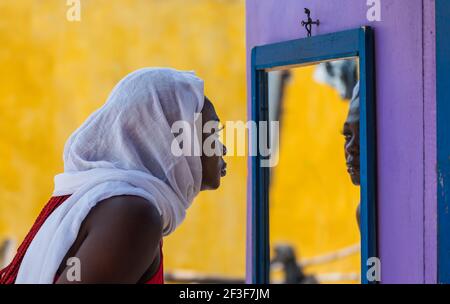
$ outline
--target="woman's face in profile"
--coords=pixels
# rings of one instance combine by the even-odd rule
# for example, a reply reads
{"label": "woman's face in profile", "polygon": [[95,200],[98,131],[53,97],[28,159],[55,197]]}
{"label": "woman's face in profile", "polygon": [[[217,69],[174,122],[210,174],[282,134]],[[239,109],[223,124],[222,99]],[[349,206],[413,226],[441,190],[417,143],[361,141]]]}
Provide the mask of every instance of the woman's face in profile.
{"label": "woman's face in profile", "polygon": [[[222,156],[226,154],[226,148],[218,139],[213,143],[220,145],[217,149],[217,151],[220,151],[220,155],[216,155],[217,153],[211,156],[206,156],[204,150],[201,157],[202,167],[202,181],[201,190],[210,190],[217,189],[220,185],[221,176],[223,178],[226,174],[226,164]],[[206,139],[211,136],[218,136],[213,134],[219,132],[219,121],[220,121],[213,105],[209,99],[205,97],[204,105],[202,111],[202,117],[203,125],[211,121],[216,122],[216,126],[208,133],[202,133],[202,146]],[[211,148],[216,149],[216,147],[214,146]]]}
{"label": "woman's face in profile", "polygon": [[343,134],[345,138],[345,144],[344,146],[346,162],[347,170],[354,185],[360,185],[360,156],[359,133],[359,97],[358,100],[353,100],[350,106],[349,112],[345,124],[344,122]]}

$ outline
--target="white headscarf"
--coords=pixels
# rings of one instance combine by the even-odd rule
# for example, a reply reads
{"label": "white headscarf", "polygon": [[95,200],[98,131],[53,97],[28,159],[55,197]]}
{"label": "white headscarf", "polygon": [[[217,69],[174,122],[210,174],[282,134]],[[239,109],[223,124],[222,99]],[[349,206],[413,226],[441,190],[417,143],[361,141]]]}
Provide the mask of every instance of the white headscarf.
{"label": "white headscarf", "polygon": [[189,123],[194,131],[194,115],[202,110],[204,99],[203,81],[190,72],[177,71],[172,69],[144,68],[130,74],[120,81],[112,91],[106,103],[89,117],[67,140],[64,150],[64,172],[55,176],[54,196],[72,194],[69,198],[51,214],[40,229],[28,248],[19,270],[16,283],[52,283],[57,269],[78,235],[81,224],[89,212],[99,201],[118,195],[137,195],[146,199],[157,207],[163,220],[163,234],[168,235],[181,223],[185,216],[186,210],[200,190],[202,175],[200,156],[174,156],[171,152],[171,145],[175,137],[171,130],[172,123],[182,120]]}

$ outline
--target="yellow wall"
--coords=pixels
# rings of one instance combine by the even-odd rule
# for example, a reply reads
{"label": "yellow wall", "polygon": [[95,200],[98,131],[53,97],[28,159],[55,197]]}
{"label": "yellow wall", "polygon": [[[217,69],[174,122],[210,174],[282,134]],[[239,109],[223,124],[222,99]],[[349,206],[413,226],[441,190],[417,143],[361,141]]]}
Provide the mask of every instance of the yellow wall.
{"label": "yellow wall", "polygon": [[[205,81],[206,91],[216,105],[219,114],[223,120],[246,120],[244,9],[244,1],[196,0],[82,0],[81,22],[67,22],[65,0],[1,0],[0,8],[0,237],[13,236],[18,242],[22,239],[52,191],[54,175],[62,170],[62,150],[66,138],[95,109],[101,105],[116,82],[129,72],[144,66],[167,66],[196,71]],[[189,212],[185,225],[165,242],[165,269],[186,268],[207,272],[244,275],[245,265],[245,200],[246,160],[242,157],[229,159],[229,173],[220,191],[202,194]]]}
{"label": "yellow wall", "polygon": [[[348,110],[348,102],[343,101],[335,90],[327,85],[317,83],[313,78],[315,66],[292,69],[291,79],[286,91],[281,124],[279,163],[273,172],[270,201],[270,230],[272,243],[283,242],[291,243],[297,251],[301,258],[309,258],[331,252],[359,243],[359,234],[355,215],[356,207],[359,201],[359,188],[352,184],[346,170],[344,151],[344,138],[341,133]],[[359,272],[359,253],[343,260],[304,269],[308,272],[329,273],[342,273]]]}

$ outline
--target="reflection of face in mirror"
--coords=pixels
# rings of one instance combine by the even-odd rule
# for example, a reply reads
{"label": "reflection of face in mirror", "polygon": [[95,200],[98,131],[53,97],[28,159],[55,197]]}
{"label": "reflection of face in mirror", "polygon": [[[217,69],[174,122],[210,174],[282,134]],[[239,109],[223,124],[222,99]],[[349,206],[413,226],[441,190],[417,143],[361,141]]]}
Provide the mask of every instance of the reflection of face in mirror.
{"label": "reflection of face in mirror", "polygon": [[360,156],[359,133],[359,120],[360,115],[359,106],[359,85],[357,85],[354,90],[353,96],[350,102],[349,111],[343,129],[343,134],[345,138],[345,145],[344,145],[347,170],[349,174],[354,185],[360,185]]}
{"label": "reflection of face in mirror", "polygon": [[[345,144],[344,146],[347,170],[354,185],[359,186],[360,184],[360,148],[359,133],[360,111],[359,86],[359,82],[355,87],[353,91],[353,95],[350,103],[349,110],[346,121],[345,121],[343,130],[343,134],[345,138]],[[356,212],[356,217],[359,229],[360,227],[360,207],[359,203]]]}

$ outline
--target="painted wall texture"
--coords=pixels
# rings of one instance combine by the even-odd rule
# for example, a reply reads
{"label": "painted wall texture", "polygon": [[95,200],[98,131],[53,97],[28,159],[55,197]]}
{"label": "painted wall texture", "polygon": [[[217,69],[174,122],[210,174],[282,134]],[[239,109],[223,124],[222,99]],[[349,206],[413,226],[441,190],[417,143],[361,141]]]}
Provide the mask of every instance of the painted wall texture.
{"label": "painted wall texture", "polygon": [[[368,8],[366,1],[354,0],[329,1],[291,0],[280,1],[272,0],[246,0],[247,37],[247,82],[250,87],[250,53],[253,46],[305,37],[305,31],[300,25],[301,20],[305,19],[304,7],[310,8],[314,19],[319,18],[321,22],[320,27],[313,29],[313,35],[323,34],[370,25],[375,29],[376,51],[376,71],[378,163],[378,222],[379,248],[382,267],[381,275],[383,283],[431,283],[436,281],[436,179],[435,168],[436,162],[435,113],[434,0],[381,0],[381,22],[369,22],[366,17]],[[251,263],[247,263],[247,270],[250,274]],[[248,252],[248,260],[253,253]],[[248,233],[250,243],[251,229]]]}
{"label": "painted wall texture", "polygon": [[[67,22],[65,0],[6,0],[0,2],[0,96],[0,240],[10,236],[20,242],[30,227],[41,208],[47,201],[53,190],[53,176],[63,170],[62,153],[65,140],[84,120],[93,111],[102,105],[116,82],[131,71],[144,66],[166,66],[195,71],[205,80],[206,92],[214,102],[222,120],[245,120],[245,1],[200,0],[187,2],[182,0],[94,0],[82,1],[81,22]],[[164,242],[165,269],[192,269],[203,272],[245,276],[245,202],[246,158],[230,158],[228,174],[219,192],[202,193],[191,209],[183,226]]]}

